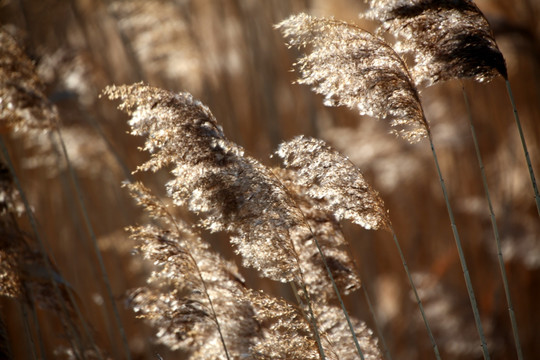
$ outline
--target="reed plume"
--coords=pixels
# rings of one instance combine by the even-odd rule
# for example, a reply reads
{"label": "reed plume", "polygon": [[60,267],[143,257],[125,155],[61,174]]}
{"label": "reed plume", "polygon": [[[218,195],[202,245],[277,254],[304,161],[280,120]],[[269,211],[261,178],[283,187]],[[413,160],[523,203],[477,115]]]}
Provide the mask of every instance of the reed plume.
{"label": "reed plume", "polygon": [[[308,48],[305,55],[300,58],[296,64],[301,76],[297,83],[311,85],[314,91],[325,96],[324,104],[328,106],[346,106],[357,109],[361,115],[366,115],[389,120],[391,124],[402,137],[412,142],[422,139],[426,134],[428,125],[424,117],[417,90],[412,82],[407,68],[404,62],[388,44],[370,33],[354,25],[332,19],[312,17],[304,13],[290,17],[276,26],[288,40],[288,45],[299,49]],[[382,103],[379,99],[386,99]]]}
{"label": "reed plume", "polygon": [[198,224],[212,231],[224,230],[233,233],[231,240],[242,255],[245,265],[256,268],[265,276],[280,281],[301,280],[297,258],[291,239],[298,234],[308,232],[301,213],[294,205],[286,191],[269,169],[245,154],[242,148],[228,140],[209,109],[186,93],[175,94],[140,84],[130,86],[108,87],[105,92],[111,99],[122,98],[121,108],[131,114],[130,124],[134,135],[146,135],[145,149],[152,153],[151,159],[137,169],[155,171],[167,165],[175,165],[172,174],[176,177],[167,183],[168,192],[177,206],[187,205],[190,211],[206,215]]}
{"label": "reed plume", "polygon": [[[128,185],[132,196],[149,212],[150,216],[164,225],[148,225],[129,228],[132,238],[138,242],[140,251],[157,266],[148,281],[150,285],[133,290],[130,303],[138,316],[147,320],[156,329],[158,341],[174,349],[182,349],[190,353],[190,359],[205,359],[224,358],[223,349],[219,344],[217,325],[219,326],[231,358],[274,359],[319,359],[319,354],[311,326],[302,309],[262,292],[247,289],[234,264],[223,259],[211,250],[208,244],[190,230],[189,226],[173,216],[163,204],[158,200],[141,183]],[[320,322],[323,345],[328,359],[355,359],[354,351],[341,309],[328,304],[328,298],[319,292],[320,288],[308,280],[308,284],[315,295],[314,308]],[[353,319],[357,335],[360,339],[365,359],[381,359],[380,353],[372,333],[363,322]],[[312,269],[307,267],[306,272]]]}
{"label": "reed plume", "polygon": [[[478,7],[471,1],[464,0],[456,1],[439,1],[425,0],[417,1],[412,4],[404,4],[396,1],[380,0],[371,0],[371,16],[382,22],[382,28],[403,39],[396,45],[402,51],[414,53],[415,63],[412,71],[418,84],[423,83],[428,86],[438,82],[453,79],[473,78],[478,81],[487,81],[500,74],[505,79],[511,100],[512,100],[505,60],[496,43],[489,24]],[[501,247],[498,228],[493,208],[487,180],[470,109],[468,97],[463,86],[463,93],[469,116],[469,122],[488,206],[497,248],[499,264],[509,311],[518,357],[523,360],[523,357]],[[539,213],[540,213],[540,200],[533,170],[517,113],[514,105],[514,112],[530,173]]]}
{"label": "reed plume", "polygon": [[286,188],[296,204],[301,210],[308,225],[311,230],[302,237],[294,237],[295,248],[298,249],[300,265],[304,271],[304,280],[317,302],[335,301],[335,294],[332,288],[332,284],[314,240],[317,240],[325,257],[333,278],[338,288],[341,293],[348,294],[360,288],[361,284],[360,279],[354,267],[354,262],[346,250],[347,243],[340,226],[339,222],[333,214],[322,209],[321,202],[325,202],[324,198],[318,199],[309,196],[307,187],[301,184],[302,178],[298,171],[276,168],[274,172]]}
{"label": "reed plume", "polygon": [[282,158],[285,166],[296,171],[298,175],[296,179],[299,185],[303,186],[307,195],[313,198],[324,200],[317,203],[319,207],[333,214],[339,220],[346,218],[367,229],[381,229],[388,228],[390,224],[383,202],[377,193],[365,180],[357,167],[345,157],[327,145],[321,140],[299,136],[292,140],[281,144],[277,152],[278,156]]}
{"label": "reed plume", "polygon": [[147,259],[151,260],[157,268],[148,280],[149,285],[132,291],[131,305],[138,316],[147,319],[157,330],[157,339],[174,350],[182,349],[191,353],[191,359],[237,358],[248,352],[259,332],[258,325],[253,318],[253,310],[249,303],[242,299],[244,288],[243,281],[234,264],[223,259],[209,248],[209,245],[194,233],[187,224],[172,215],[167,208],[140,183],[127,185],[131,194],[156,222],[160,222],[164,225],[154,224],[129,228],[132,238],[137,241],[138,247]]}
{"label": "reed plume", "polygon": [[474,2],[467,0],[450,1],[428,0],[414,0],[407,3],[395,0],[371,0],[370,4],[372,8],[368,16],[378,20],[382,23],[381,27],[401,40],[397,42],[395,48],[400,52],[412,53],[416,62],[411,69],[412,76],[417,84],[430,85],[437,82],[458,78],[473,78],[478,81],[488,81],[499,75],[508,78],[505,60],[494,39],[488,22]]}

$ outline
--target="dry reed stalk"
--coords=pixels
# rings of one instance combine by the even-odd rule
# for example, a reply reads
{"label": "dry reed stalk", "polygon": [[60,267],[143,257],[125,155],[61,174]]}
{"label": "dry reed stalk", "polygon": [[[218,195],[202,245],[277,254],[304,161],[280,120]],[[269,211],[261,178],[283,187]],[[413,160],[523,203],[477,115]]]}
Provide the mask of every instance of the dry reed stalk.
{"label": "dry reed stalk", "polygon": [[[428,86],[443,81],[453,79],[473,78],[478,81],[488,81],[500,74],[509,86],[505,60],[497,45],[488,22],[478,7],[471,1],[443,1],[421,0],[406,4],[393,0],[372,0],[370,16],[382,22],[381,28],[401,39],[396,46],[400,51],[413,53],[415,61],[412,72],[418,84],[422,83]],[[509,289],[496,219],[494,214],[486,176],[472,119],[468,98],[462,86],[469,122],[488,206],[498,254],[499,265],[503,282],[518,358],[523,359],[516,319]],[[537,207],[540,215],[540,207],[538,191],[528,152],[512,97],[510,87],[508,91],[516,116],[516,121],[524,150],[537,202]],[[486,348],[483,353],[486,357]]]}
{"label": "dry reed stalk", "polygon": [[288,40],[288,45],[299,49],[308,48],[305,55],[299,59],[296,65],[301,76],[297,83],[311,85],[314,91],[325,96],[324,104],[328,106],[346,106],[357,109],[360,114],[389,120],[391,125],[398,130],[392,130],[411,142],[418,141],[426,136],[428,125],[425,120],[416,88],[411,82],[407,67],[403,61],[387,43],[370,33],[354,25],[333,19],[317,18],[302,13],[290,17],[276,26]]}
{"label": "dry reed stalk", "polygon": [[[346,105],[351,108],[358,108],[360,114],[384,118],[392,117],[391,126],[407,126],[409,129],[399,131],[400,135],[411,142],[418,141],[427,136],[430,142],[437,170],[439,170],[438,162],[433,145],[430,128],[425,118],[416,87],[411,79],[407,66],[398,54],[385,42],[368,32],[353,25],[331,19],[315,18],[302,13],[291,17],[276,26],[289,40],[289,45],[301,48],[310,46],[306,53],[298,62],[301,78],[298,82],[314,85],[314,91],[326,95],[325,105],[335,106]],[[347,181],[341,181],[340,177],[347,178],[346,174],[361,179],[356,168],[352,173],[338,170],[335,177],[333,165],[320,162],[318,171],[327,175],[329,180],[326,185],[323,180],[315,178],[313,182],[318,186],[327,186],[333,197],[336,189],[346,193],[350,186],[358,192],[359,186]],[[435,354],[439,357],[438,350],[406,263],[398,246],[409,281],[415,293]],[[353,221],[367,228],[372,227],[370,216],[357,218],[366,209],[360,208],[350,212],[345,212]],[[371,200],[367,203],[374,204],[378,212],[377,227],[390,228],[390,223],[385,213],[380,211],[382,202]],[[442,175],[439,176],[450,214],[451,212]],[[355,166],[346,159],[339,164],[348,164],[347,169]],[[454,235],[458,243],[459,238],[456,230]],[[285,155],[294,157],[294,151]],[[324,154],[319,145],[318,153]],[[311,145],[311,151],[315,150],[316,146]],[[451,223],[455,223],[451,214]],[[398,244],[394,232],[394,241]],[[345,215],[337,213],[337,217]]]}

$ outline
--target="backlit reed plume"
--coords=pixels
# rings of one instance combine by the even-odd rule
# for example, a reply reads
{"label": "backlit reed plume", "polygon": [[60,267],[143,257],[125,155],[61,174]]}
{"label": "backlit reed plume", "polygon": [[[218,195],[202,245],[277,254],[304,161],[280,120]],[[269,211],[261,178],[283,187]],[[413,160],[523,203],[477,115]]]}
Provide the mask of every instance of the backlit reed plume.
{"label": "backlit reed plume", "polygon": [[129,86],[109,87],[105,92],[109,97],[123,99],[120,107],[131,115],[132,134],[147,136],[144,148],[152,153],[151,159],[137,169],[155,171],[168,165],[173,165],[172,174],[176,177],[167,183],[168,192],[178,206],[186,205],[192,212],[205,214],[198,224],[212,231],[227,231],[233,234],[231,240],[242,255],[245,265],[257,268],[264,276],[281,281],[301,280],[298,262],[291,238],[309,231],[300,212],[282,185],[269,169],[244,153],[243,149],[227,139],[209,109],[186,93],[176,94],[139,84]]}
{"label": "backlit reed plume", "polygon": [[[132,292],[130,304],[139,316],[146,319],[156,330],[158,341],[174,349],[182,349],[190,353],[190,359],[208,359],[225,358],[224,349],[220,342],[220,332],[231,358],[262,359],[319,359],[318,348],[309,323],[301,309],[266,294],[247,289],[234,264],[223,259],[217,254],[181,220],[174,217],[165,206],[141,184],[128,185],[132,195],[158,224],[130,227],[131,237],[139,243],[138,247],[147,259],[151,260],[156,267],[149,280],[149,284]],[[355,352],[341,309],[327,304],[326,296],[317,296],[314,309],[321,322],[322,343],[328,359],[353,359]],[[356,332],[360,340],[365,359],[380,359],[380,353],[372,333],[363,322],[353,319]],[[316,287],[313,292],[319,294]]]}
{"label": "backlit reed plume", "polygon": [[[174,349],[182,349],[190,353],[190,359],[208,359],[225,358],[224,351],[219,341],[218,325],[231,358],[262,359],[319,359],[319,352],[310,325],[301,309],[269,295],[247,289],[234,264],[223,259],[218,255],[182,221],[172,216],[164,205],[153,196],[143,185],[138,183],[129,186],[132,196],[150,213],[151,217],[164,225],[145,225],[130,228],[131,237],[139,243],[138,247],[147,259],[151,260],[157,267],[149,279],[149,284],[132,292],[130,304],[139,316],[145,319],[156,329],[158,341]],[[328,305],[326,296],[316,296],[314,308],[321,325],[322,342],[328,359],[355,359],[355,352],[343,314],[339,307]],[[372,333],[363,322],[353,319],[356,333],[360,340],[365,359],[380,359],[380,353]],[[317,287],[312,293],[319,295]]]}
{"label": "backlit reed plume", "polygon": [[369,16],[382,22],[382,28],[403,40],[396,43],[396,49],[401,52],[409,52],[413,54],[416,64],[410,69],[416,84],[424,83],[428,85],[441,81],[457,78],[474,78],[479,81],[487,81],[500,74],[506,79],[507,73],[505,61],[494,39],[487,20],[473,2],[468,0],[417,0],[406,2],[394,0],[370,0],[372,8]]}
{"label": "backlit reed plume", "polygon": [[[540,201],[534,174],[509,85],[505,60],[494,39],[488,22],[479,9],[471,0],[449,1],[418,0],[409,5],[393,0],[371,0],[371,16],[381,21],[383,29],[387,30],[397,37],[402,38],[398,45],[401,50],[413,53],[416,61],[412,71],[418,84],[423,83],[428,86],[437,82],[452,79],[473,78],[478,81],[489,80],[500,74],[505,78],[515,112],[517,124],[529,169],[538,207],[540,214]],[[497,248],[499,263],[519,360],[523,358],[501,247],[498,228],[493,208],[479,145],[474,127],[467,94],[463,87],[463,93],[469,116],[469,123],[488,205]]]}
{"label": "backlit reed plume", "polygon": [[44,93],[44,86],[36,74],[34,65],[14,39],[5,29],[0,29],[0,126],[12,128],[16,132],[23,132],[31,130],[40,130],[49,129],[57,124],[57,112]]}
{"label": "backlit reed plume", "polygon": [[345,157],[327,145],[321,140],[300,136],[292,140],[281,144],[277,152],[278,156],[282,158],[285,166],[296,171],[298,175],[295,179],[305,190],[310,197],[323,200],[316,204],[325,210],[334,214],[338,220],[345,218],[367,229],[387,228],[390,223],[382,200],[366,181],[356,166]]}
{"label": "backlit reed plume", "polygon": [[[315,342],[310,334],[309,324],[299,309],[282,300],[273,298],[262,292],[249,291],[246,295],[256,310],[256,317],[262,327],[261,331],[264,336],[259,341],[253,348],[253,359],[320,359]],[[323,345],[327,359],[345,360],[358,358],[353,344],[350,340],[350,333],[340,308],[335,306],[325,305],[321,302],[315,308],[320,325]],[[372,333],[363,322],[352,318],[353,325],[361,346],[364,359],[369,360],[383,359]]]}
{"label": "backlit reed plume", "polygon": [[428,125],[425,120],[418,93],[410,78],[406,65],[390,46],[372,34],[354,25],[332,19],[311,17],[305,14],[298,14],[287,19],[276,26],[288,40],[289,47],[308,48],[305,55],[298,60],[297,67],[301,76],[298,83],[312,85],[314,91],[325,96],[325,106],[347,106],[351,108],[357,108],[360,114],[390,120],[392,126],[397,128],[396,132],[410,141],[418,141],[426,135]]}
{"label": "backlit reed plume", "polygon": [[158,341],[174,349],[182,349],[191,353],[191,359],[238,358],[250,353],[250,349],[259,333],[259,326],[254,318],[252,306],[243,299],[244,287],[242,280],[234,264],[226,261],[210,249],[208,244],[202,241],[183,221],[172,216],[166,207],[141,184],[128,185],[131,194],[150,216],[164,225],[153,224],[129,228],[132,238],[138,241],[138,247],[146,258],[152,261],[157,267],[148,280],[149,285],[133,291],[131,297],[131,305],[139,316],[146,319],[156,328]]}
{"label": "backlit reed plume", "polygon": [[[197,346],[203,342],[188,336],[207,338],[221,324],[225,347],[245,336],[241,349],[252,346],[251,355],[258,359],[282,358],[293,359],[325,357],[335,358],[336,351],[351,351],[350,356],[354,356],[355,346],[346,325],[347,319],[340,308],[325,302],[336,298],[331,292],[332,284],[325,273],[318,249],[313,243],[319,238],[325,249],[329,249],[330,269],[338,280],[342,291],[347,292],[359,287],[359,280],[353,272],[352,261],[342,248],[344,240],[337,230],[337,223],[333,216],[313,207],[314,201],[309,199],[300,185],[291,184],[291,179],[301,174],[294,171],[271,170],[244,154],[241,148],[227,139],[208,108],[186,93],[175,94],[140,84],[110,88],[104,92],[111,98],[122,98],[120,108],[129,112],[132,134],[148,136],[144,147],[152,153],[152,158],[137,169],[155,171],[167,165],[173,165],[174,179],[167,183],[168,193],[176,205],[186,205],[191,211],[204,214],[198,225],[213,231],[225,230],[232,233],[233,241],[241,254],[245,265],[257,268],[262,275],[281,281],[295,281],[301,288],[300,308],[293,308],[265,295],[247,291],[231,265],[208,253],[209,249],[193,236],[192,232],[175,220],[139,185],[130,187],[139,201],[159,219],[168,218],[169,229],[165,230],[149,225],[132,229],[133,236],[143,241],[142,251],[163,269],[153,275],[152,282],[168,281],[154,290],[142,287],[133,296],[134,307],[146,317],[158,321],[161,331],[157,334],[169,342],[179,338],[174,333],[179,326],[181,342],[172,346],[194,349],[196,355],[206,352]],[[368,359],[381,358],[375,341],[363,322],[353,321],[352,326]],[[197,287],[197,299],[184,298],[176,305],[186,287]],[[324,330],[318,330],[313,313],[324,318]],[[208,307],[205,313],[199,307],[205,290]],[[238,329],[246,326],[233,319],[246,321],[250,324],[245,334],[238,333]],[[250,311],[260,324],[256,326],[248,320]],[[312,271],[322,279],[302,275]],[[171,313],[170,304],[180,309]],[[172,277],[178,285],[170,287]],[[204,329],[193,333],[188,328]],[[293,311],[296,315],[284,321]],[[159,313],[166,314],[164,323]],[[211,344],[219,339],[214,334]],[[297,346],[303,338],[309,339]],[[198,279],[192,278],[199,271]]]}

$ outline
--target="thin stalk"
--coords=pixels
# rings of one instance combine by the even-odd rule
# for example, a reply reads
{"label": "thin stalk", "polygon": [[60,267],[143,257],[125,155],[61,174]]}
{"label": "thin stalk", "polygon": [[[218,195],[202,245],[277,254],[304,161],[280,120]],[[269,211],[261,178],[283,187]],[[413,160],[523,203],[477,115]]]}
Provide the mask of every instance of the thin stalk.
{"label": "thin stalk", "polygon": [[320,245],[316,236],[312,232],[313,236],[314,242],[322,259],[324,265],[326,269],[332,284],[334,290],[336,294],[342,310],[345,317],[353,339],[356,349],[361,359],[364,360],[364,357],[359,344],[355,331],[347,311],[344,303],[340,294],[333,276],[329,267],[325,256]]}
{"label": "thin stalk", "polygon": [[392,358],[388,348],[381,329],[377,320],[374,309],[371,302],[370,297],[367,291],[367,287],[365,286],[365,282],[361,281],[361,287],[363,291],[370,312],[373,318],[375,326],[379,335],[380,341],[381,339],[383,349],[384,349],[385,356],[387,360],[392,360]]}
{"label": "thin stalk", "polygon": [[427,135],[429,140],[432,153],[443,194],[451,224],[453,234],[457,248],[466,284],[467,290],[470,300],[478,333],[480,337],[483,354],[485,360],[489,360],[490,357],[486,342],[483,328],[481,322],[477,303],[472,285],[472,283],[463,250],[460,238],[455,221],[444,180],[441,172],[432,137],[431,130],[427,127]]}
{"label": "thin stalk", "polygon": [[91,223],[89,217],[81,190],[74,170],[69,159],[66,147],[61,135],[60,129],[58,127],[57,133],[62,150],[77,197],[83,218],[93,246],[98,262],[102,276],[102,280],[105,285],[108,296],[112,306],[113,312],[120,334],[127,360],[131,360],[131,356],[124,328],[121,321],[119,313],[108,277],[102,256],[97,243],[97,239]]}
{"label": "thin stalk", "polygon": [[[313,326],[315,338],[319,351],[322,360],[325,360],[326,358],[325,352],[323,348],[322,343],[316,322],[316,320],[311,304],[311,300],[309,294],[305,285],[302,278],[299,282],[305,295],[307,300],[307,305],[309,313],[309,317],[307,317]],[[294,294],[297,301],[301,306],[300,309],[304,312],[304,303],[300,297],[298,296],[298,292],[295,283],[291,282],[291,286],[293,289]]]}
{"label": "thin stalk", "polygon": [[[198,276],[203,286],[205,295],[209,303],[210,307],[216,326],[217,330],[219,334],[222,345],[227,359],[230,360],[231,358],[227,348],[221,327],[212,301],[207,288],[206,283],[203,277],[198,264],[196,260],[192,255],[190,250],[185,251],[195,266]],[[167,216],[169,217],[169,221],[173,224],[178,234],[181,234],[180,228],[172,214],[166,211]],[[158,200],[165,210],[166,206],[159,199]]]}
{"label": "thin stalk", "polygon": [[[35,325],[36,332],[38,340],[39,347],[41,355],[40,358],[42,359],[46,359],[45,346],[44,346],[42,334],[41,329],[37,315],[35,304],[33,301],[30,301],[30,305],[29,305],[32,317],[33,322]],[[28,288],[26,291],[29,292]]]}
{"label": "thin stalk", "polygon": [[517,109],[511,88],[510,83],[508,79],[506,79],[506,86],[508,94],[513,110],[514,116],[518,130],[521,142],[526,160],[535,196],[537,210],[540,217],[540,196],[536,180],[531,161],[522,128]]}
{"label": "thin stalk", "polygon": [[507,302],[509,314],[511,322],[516,349],[519,360],[523,360],[523,356],[521,347],[516,319],[511,297],[502,251],[501,243],[497,223],[492,204],[483,162],[482,159],[473,122],[471,109],[467,94],[462,84],[462,90],[468,114],[468,116],[471,132],[479,166],[486,197],[488,204],[491,221],[497,248],[497,252],[501,274]]}
{"label": "thin stalk", "polygon": [[427,319],[422,302],[418,294],[416,287],[414,283],[406,261],[400,245],[398,241],[397,236],[394,230],[392,225],[390,225],[390,229],[396,246],[403,265],[413,292],[423,320],[429,336],[436,358],[436,359],[440,360],[441,359],[438,347],[435,341],[435,339]]}
{"label": "thin stalk", "polygon": [[19,305],[22,313],[23,318],[24,330],[26,337],[30,343],[30,349],[32,354],[32,358],[34,359],[38,359],[38,357],[36,351],[36,346],[31,332],[30,327],[27,310],[24,303]]}
{"label": "thin stalk", "polygon": [[[54,272],[48,258],[47,259],[45,244],[38,229],[38,225],[28,201],[28,200],[16,173],[7,148],[3,139],[0,135],[0,147],[4,159],[11,173],[13,180],[18,191],[23,204],[40,251],[41,256],[46,268],[47,275],[53,285],[54,293],[58,300],[63,314],[65,315],[66,321],[69,325],[70,330],[73,334],[74,340],[80,350],[84,349],[83,348],[82,344],[74,325],[71,321],[64,299],[61,294],[61,292],[57,282],[54,277]],[[77,349],[74,349],[77,355]]]}
{"label": "thin stalk", "polygon": [[220,324],[217,317],[214,306],[207,289],[206,283],[203,279],[202,275],[196,262],[194,258],[189,254],[190,257],[195,263],[197,271],[203,285],[205,294],[209,302],[210,307],[214,317],[215,322],[225,353],[227,359],[229,360],[231,359],[227,348],[221,328]]}

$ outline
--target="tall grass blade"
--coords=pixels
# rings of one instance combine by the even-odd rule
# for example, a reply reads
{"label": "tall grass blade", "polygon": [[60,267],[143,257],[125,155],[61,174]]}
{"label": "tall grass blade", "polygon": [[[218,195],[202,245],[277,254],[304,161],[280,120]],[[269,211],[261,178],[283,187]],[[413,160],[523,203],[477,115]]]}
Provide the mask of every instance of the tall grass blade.
{"label": "tall grass blade", "polygon": [[381,340],[384,353],[387,360],[392,360],[391,353],[390,355],[389,347],[387,346],[385,338],[384,338],[382,330],[379,325],[374,308],[371,301],[365,282],[362,283],[362,288],[369,310],[371,314],[380,339]]}

